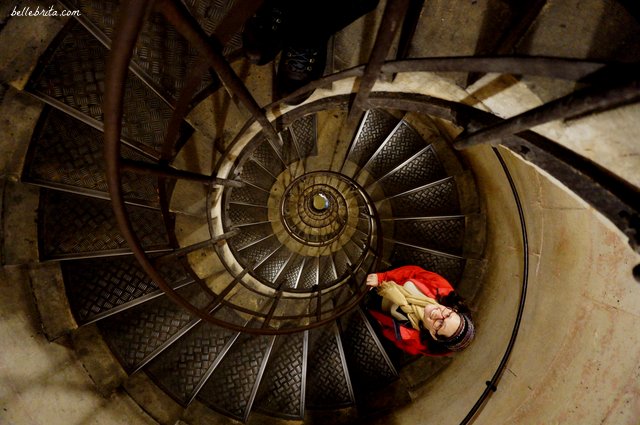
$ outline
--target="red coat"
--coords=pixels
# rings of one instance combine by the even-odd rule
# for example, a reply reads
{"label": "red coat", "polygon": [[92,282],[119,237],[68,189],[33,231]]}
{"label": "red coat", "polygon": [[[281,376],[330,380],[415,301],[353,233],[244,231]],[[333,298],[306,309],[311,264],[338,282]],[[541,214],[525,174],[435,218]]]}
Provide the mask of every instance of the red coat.
{"label": "red coat", "polygon": [[[427,271],[417,266],[404,266],[399,268],[377,274],[379,284],[385,281],[393,281],[400,285],[404,285],[408,281],[413,282],[418,289],[430,298],[437,299],[448,294],[454,290],[448,281],[436,273]],[[433,356],[451,354],[447,352],[436,354],[430,351],[426,345],[422,343],[420,336],[420,331],[414,329],[409,326],[398,325],[399,335],[397,335],[395,322],[391,316],[382,312],[371,310],[370,313],[381,325],[383,335],[394,343],[397,347],[406,352],[413,355],[419,354]]]}

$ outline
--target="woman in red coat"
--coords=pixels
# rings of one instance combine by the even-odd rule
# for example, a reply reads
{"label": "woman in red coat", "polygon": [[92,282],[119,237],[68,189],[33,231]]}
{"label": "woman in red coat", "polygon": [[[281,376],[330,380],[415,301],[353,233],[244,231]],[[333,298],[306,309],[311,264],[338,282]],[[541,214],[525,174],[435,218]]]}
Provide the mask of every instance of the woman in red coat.
{"label": "woman in red coat", "polygon": [[471,319],[469,310],[450,284],[442,276],[415,266],[404,266],[394,270],[368,275],[365,283],[375,289],[382,298],[377,308],[370,309],[371,314],[381,326],[383,335],[394,343],[400,349],[410,354],[418,354],[434,356],[445,355],[466,348],[474,338],[475,328]]}

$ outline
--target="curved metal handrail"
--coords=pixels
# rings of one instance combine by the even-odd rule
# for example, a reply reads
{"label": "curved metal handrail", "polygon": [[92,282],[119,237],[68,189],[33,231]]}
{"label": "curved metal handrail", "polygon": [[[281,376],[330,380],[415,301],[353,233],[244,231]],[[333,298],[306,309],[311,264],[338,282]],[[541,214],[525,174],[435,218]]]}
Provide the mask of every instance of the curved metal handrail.
{"label": "curved metal handrail", "polygon": [[514,347],[518,335],[526,301],[528,285],[529,265],[529,251],[528,236],[523,207],[516,187],[508,167],[498,149],[494,147],[493,151],[498,159],[509,184],[518,212],[522,239],[523,271],[519,304],[517,314],[509,341],[506,349],[498,366],[491,379],[486,382],[486,388],[460,424],[461,425],[466,425],[473,419],[482,406],[497,389],[497,385],[503,374]]}

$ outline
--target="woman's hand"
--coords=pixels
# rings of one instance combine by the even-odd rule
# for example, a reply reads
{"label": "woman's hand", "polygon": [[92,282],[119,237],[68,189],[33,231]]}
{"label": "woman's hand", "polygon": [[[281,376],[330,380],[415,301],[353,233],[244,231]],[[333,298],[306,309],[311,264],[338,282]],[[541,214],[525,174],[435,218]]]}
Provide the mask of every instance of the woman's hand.
{"label": "woman's hand", "polygon": [[379,284],[377,274],[369,274],[366,279],[366,285],[367,285],[373,288],[377,287]]}

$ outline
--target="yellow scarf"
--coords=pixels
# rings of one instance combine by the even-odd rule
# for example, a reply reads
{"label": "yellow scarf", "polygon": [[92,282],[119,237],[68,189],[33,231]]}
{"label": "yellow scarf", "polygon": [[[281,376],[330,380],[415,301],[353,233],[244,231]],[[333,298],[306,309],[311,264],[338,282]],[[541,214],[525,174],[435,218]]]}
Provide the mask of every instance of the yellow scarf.
{"label": "yellow scarf", "polygon": [[392,281],[384,281],[378,286],[377,291],[379,295],[400,307],[403,312],[407,315],[412,327],[418,331],[420,328],[419,324],[423,317],[424,311],[424,307],[430,304],[438,304],[435,300],[421,293],[415,294],[408,291],[402,286]]}

